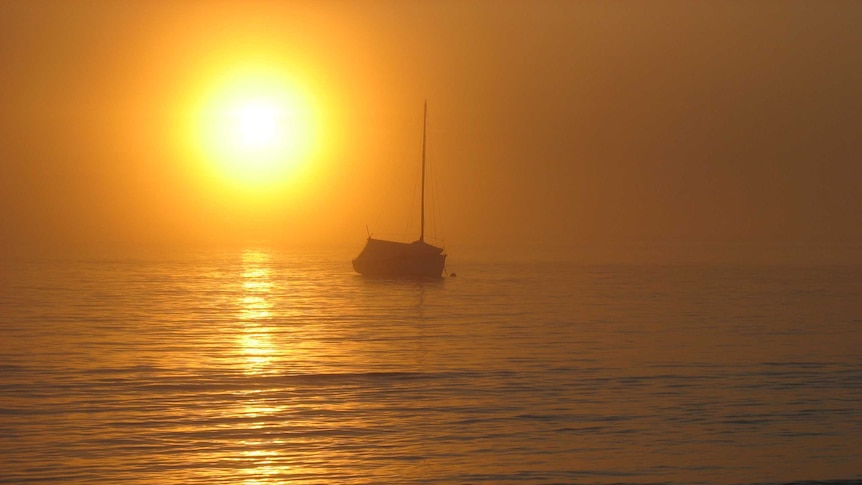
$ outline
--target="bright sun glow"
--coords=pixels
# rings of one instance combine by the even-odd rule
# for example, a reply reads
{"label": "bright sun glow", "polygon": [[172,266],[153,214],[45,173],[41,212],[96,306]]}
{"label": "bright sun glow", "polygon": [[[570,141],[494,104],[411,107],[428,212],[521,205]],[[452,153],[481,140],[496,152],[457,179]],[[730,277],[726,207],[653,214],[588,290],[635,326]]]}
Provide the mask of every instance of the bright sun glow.
{"label": "bright sun glow", "polygon": [[229,74],[211,88],[203,99],[196,120],[196,143],[201,154],[217,175],[234,184],[253,189],[283,183],[313,157],[316,143],[316,122],[309,95],[278,72],[238,71]]}
{"label": "bright sun glow", "polygon": [[277,108],[264,101],[249,101],[238,107],[235,114],[236,118],[238,140],[242,146],[255,150],[274,146],[278,140],[277,136],[281,114]]}

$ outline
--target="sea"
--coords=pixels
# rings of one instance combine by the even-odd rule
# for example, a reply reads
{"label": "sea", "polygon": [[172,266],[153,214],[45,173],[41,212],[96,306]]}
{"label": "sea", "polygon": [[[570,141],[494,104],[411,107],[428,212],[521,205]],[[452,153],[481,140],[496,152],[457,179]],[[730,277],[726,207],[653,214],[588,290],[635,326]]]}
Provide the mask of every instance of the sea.
{"label": "sea", "polygon": [[862,266],[818,264],[594,264],[546,261],[450,260],[447,278],[421,281],[370,279],[353,273],[348,255],[254,247],[245,248],[7,258],[0,263],[0,483],[125,484],[713,484],[862,483]]}

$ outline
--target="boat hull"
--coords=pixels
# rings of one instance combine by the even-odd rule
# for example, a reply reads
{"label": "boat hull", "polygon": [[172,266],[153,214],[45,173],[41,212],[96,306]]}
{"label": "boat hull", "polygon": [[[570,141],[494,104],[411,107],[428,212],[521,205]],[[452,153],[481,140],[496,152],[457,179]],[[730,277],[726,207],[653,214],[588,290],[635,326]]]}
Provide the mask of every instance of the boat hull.
{"label": "boat hull", "polygon": [[438,278],[442,276],[446,255],[441,248],[419,241],[412,243],[403,243],[373,239],[369,238],[364,249],[353,262],[354,269],[359,273],[366,276],[396,278]]}

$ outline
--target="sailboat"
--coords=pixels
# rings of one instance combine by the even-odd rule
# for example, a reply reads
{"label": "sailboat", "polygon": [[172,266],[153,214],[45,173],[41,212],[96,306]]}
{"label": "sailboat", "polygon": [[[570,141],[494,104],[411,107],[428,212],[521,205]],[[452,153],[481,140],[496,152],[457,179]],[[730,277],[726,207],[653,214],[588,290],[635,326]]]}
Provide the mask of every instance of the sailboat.
{"label": "sailboat", "polygon": [[442,274],[446,257],[444,249],[425,242],[425,182],[426,164],[425,155],[426,149],[427,101],[424,106],[423,115],[422,163],[421,189],[420,230],[419,239],[410,243],[374,239],[369,235],[365,246],[361,253],[353,260],[353,267],[358,273],[368,276],[399,278],[439,278]]}

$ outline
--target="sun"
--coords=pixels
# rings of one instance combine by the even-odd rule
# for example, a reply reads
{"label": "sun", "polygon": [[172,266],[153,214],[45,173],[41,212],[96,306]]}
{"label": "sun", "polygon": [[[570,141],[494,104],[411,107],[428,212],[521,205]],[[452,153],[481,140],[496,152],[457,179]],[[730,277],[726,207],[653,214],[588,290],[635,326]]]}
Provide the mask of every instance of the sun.
{"label": "sun", "polygon": [[316,121],[310,95],[288,76],[275,72],[240,71],[228,74],[212,86],[203,97],[194,123],[196,144],[200,155],[216,176],[236,186],[257,189],[285,182],[313,157],[316,143]]}
{"label": "sun", "polygon": [[296,129],[283,130],[286,116],[283,109],[266,99],[250,100],[238,104],[234,111],[236,142],[241,148],[256,151],[271,149],[277,146],[282,139],[279,135],[288,135]]}

